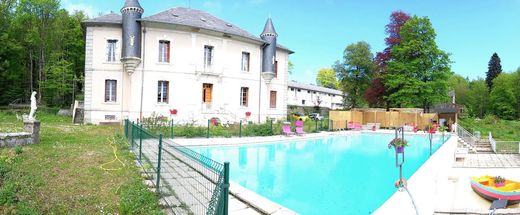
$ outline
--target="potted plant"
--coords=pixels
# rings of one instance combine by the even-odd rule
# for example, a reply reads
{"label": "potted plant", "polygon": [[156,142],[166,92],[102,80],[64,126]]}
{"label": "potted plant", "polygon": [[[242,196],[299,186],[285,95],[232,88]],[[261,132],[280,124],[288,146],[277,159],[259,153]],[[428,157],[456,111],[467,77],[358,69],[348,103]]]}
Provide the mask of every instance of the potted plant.
{"label": "potted plant", "polygon": [[394,147],[397,153],[403,153],[404,151],[404,147],[408,146],[408,142],[404,139],[398,138],[394,138],[388,145],[389,149],[390,147]]}
{"label": "potted plant", "polygon": [[505,184],[505,178],[500,176],[496,176],[493,178],[495,185],[495,187],[503,187]]}

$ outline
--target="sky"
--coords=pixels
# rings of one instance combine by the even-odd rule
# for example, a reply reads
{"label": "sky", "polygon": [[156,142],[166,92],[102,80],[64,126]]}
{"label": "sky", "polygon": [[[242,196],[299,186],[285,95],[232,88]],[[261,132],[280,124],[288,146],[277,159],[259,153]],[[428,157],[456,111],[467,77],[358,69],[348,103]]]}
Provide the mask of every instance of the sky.
{"label": "sky", "polygon": [[[303,0],[162,0],[139,0],[145,11],[144,17],[175,7],[189,7],[208,12],[255,35],[260,34],[268,17],[271,16],[278,35],[278,43],[295,51],[290,57],[295,69],[289,79],[307,83],[315,83],[316,75],[319,69],[331,67],[338,60],[342,60],[344,50],[347,45],[361,41],[369,42],[373,54],[384,49],[385,27],[389,22],[389,16],[394,11],[400,10],[412,15],[429,18],[437,35],[436,41],[439,48],[450,54],[452,71],[470,79],[484,78],[489,60],[494,52],[499,55],[504,72],[515,71],[520,65],[520,7],[520,0],[502,0],[498,1],[482,0],[442,0],[428,1],[406,0],[323,0],[319,1]],[[89,16],[93,17],[113,11],[118,13],[125,0],[61,0],[62,7],[70,11],[83,9]]]}

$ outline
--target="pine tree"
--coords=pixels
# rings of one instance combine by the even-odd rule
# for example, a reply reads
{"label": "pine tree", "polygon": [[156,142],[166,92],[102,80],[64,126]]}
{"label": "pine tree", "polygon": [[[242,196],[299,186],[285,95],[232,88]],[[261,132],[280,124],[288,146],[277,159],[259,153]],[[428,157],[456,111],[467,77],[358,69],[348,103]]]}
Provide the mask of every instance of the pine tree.
{"label": "pine tree", "polygon": [[499,75],[502,71],[501,62],[499,56],[496,54],[498,53],[494,53],[491,58],[488,64],[488,70],[486,74],[486,83],[488,87],[488,90],[491,91],[493,86],[493,81],[496,77],[500,76]]}

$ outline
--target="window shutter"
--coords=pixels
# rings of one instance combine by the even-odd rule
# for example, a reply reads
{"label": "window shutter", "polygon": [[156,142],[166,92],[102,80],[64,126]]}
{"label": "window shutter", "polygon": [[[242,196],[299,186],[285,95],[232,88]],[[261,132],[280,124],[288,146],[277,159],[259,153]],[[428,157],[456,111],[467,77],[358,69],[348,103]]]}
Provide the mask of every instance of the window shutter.
{"label": "window shutter", "polygon": [[248,88],[244,88],[245,90],[245,106],[248,107]]}
{"label": "window shutter", "polygon": [[105,57],[106,56],[105,60],[108,61],[110,61],[110,40],[107,40],[106,43],[106,53]]}
{"label": "window shutter", "polygon": [[117,80],[114,80],[113,83],[113,90],[112,88],[113,96],[113,101],[116,102],[117,102]]}
{"label": "window shutter", "polygon": [[109,101],[109,93],[108,84],[108,80],[105,80],[105,102]]}
{"label": "window shutter", "polygon": [[166,62],[169,63],[170,63],[170,42],[168,42],[164,45],[166,45]]}

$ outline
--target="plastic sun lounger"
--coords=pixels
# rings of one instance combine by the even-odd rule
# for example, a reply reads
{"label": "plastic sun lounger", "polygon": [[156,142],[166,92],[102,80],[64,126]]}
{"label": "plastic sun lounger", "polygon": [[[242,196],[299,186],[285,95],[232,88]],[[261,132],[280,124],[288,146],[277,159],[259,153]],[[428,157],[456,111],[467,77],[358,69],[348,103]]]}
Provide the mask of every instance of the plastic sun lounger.
{"label": "plastic sun lounger", "polygon": [[306,133],[303,131],[303,127],[296,127],[296,131],[295,129],[297,135],[301,136]]}
{"label": "plastic sun lounger", "polygon": [[290,125],[283,125],[282,130],[284,134],[284,135],[289,136],[294,134],[291,130],[291,129]]}

